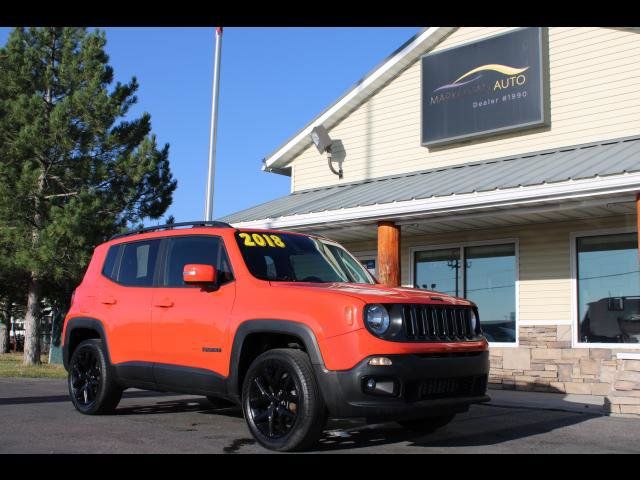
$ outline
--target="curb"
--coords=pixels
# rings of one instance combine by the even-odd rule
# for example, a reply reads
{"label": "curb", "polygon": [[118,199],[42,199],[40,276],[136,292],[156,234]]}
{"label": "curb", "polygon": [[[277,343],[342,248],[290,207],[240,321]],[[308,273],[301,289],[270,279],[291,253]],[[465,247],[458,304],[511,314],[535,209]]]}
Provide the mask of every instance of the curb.
{"label": "curb", "polygon": [[488,394],[491,398],[490,402],[484,404],[496,407],[562,411],[604,416],[609,415],[604,403],[604,397],[589,395],[585,395],[523,391],[495,389],[489,389]]}

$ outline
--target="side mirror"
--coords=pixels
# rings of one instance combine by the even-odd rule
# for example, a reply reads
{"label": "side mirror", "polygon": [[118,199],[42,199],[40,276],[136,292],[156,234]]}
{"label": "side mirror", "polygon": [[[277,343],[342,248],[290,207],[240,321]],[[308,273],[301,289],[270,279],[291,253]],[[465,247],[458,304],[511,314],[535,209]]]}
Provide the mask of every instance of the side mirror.
{"label": "side mirror", "polygon": [[199,264],[186,264],[183,269],[183,281],[189,285],[209,285],[216,284],[217,280],[217,271],[213,265]]}

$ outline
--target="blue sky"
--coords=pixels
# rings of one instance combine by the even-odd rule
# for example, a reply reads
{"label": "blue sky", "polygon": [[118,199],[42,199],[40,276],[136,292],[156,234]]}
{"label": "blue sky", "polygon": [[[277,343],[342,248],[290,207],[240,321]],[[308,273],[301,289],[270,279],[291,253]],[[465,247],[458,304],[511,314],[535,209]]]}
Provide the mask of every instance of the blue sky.
{"label": "blue sky", "polygon": [[[225,28],[223,36],[214,214],[219,217],[290,193],[289,177],[261,172],[261,159],[268,155],[342,94],[417,31],[417,28]],[[213,66],[214,28],[130,28],[106,28],[108,52],[116,80],[127,81],[135,75],[139,80],[138,103],[130,115],[146,111],[151,114],[153,131],[157,136],[159,144],[169,143],[171,167],[178,184],[173,203],[167,214],[173,214],[178,222],[204,218],[204,201],[206,184]],[[0,27],[0,44],[5,43],[11,29]]]}

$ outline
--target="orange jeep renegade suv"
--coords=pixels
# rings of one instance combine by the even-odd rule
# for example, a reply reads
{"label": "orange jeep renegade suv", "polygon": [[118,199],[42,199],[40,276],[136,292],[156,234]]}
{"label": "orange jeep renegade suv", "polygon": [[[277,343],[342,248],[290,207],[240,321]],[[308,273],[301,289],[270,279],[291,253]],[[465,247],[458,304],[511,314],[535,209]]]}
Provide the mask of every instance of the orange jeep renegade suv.
{"label": "orange jeep renegade suv", "polygon": [[207,396],[212,403],[240,403],[251,433],[266,448],[283,451],[306,449],[318,441],[328,416],[394,420],[411,429],[430,431],[449,423],[456,413],[466,411],[470,404],[487,401],[488,345],[482,334],[476,307],[469,301],[434,292],[381,286],[352,255],[337,243],[318,236],[271,230],[239,230],[220,222],[197,222],[146,228],[115,237],[96,248],[82,283],[76,288],[63,328],[63,356],[71,399],[76,409],[85,414],[101,414],[115,410],[124,389],[132,387]]}

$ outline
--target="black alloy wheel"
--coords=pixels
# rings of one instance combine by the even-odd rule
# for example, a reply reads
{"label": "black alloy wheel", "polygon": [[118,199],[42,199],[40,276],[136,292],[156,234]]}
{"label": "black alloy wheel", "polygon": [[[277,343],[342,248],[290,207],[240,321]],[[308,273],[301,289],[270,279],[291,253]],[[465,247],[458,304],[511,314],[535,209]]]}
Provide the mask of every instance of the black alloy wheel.
{"label": "black alloy wheel", "polygon": [[297,410],[299,402],[299,389],[292,374],[284,363],[274,360],[270,360],[263,363],[255,375],[249,389],[249,409],[252,421],[260,432],[269,439],[279,439],[287,435],[293,428],[297,419]]}
{"label": "black alloy wheel", "polygon": [[70,367],[70,385],[71,393],[76,403],[86,409],[89,409],[96,401],[100,392],[102,373],[99,359],[95,351],[91,349],[85,348],[77,352]]}
{"label": "black alloy wheel", "polygon": [[80,343],[71,356],[69,364],[68,381],[69,393],[74,407],[83,414],[101,414],[112,413],[116,408],[122,396],[123,389],[117,382],[107,360],[107,355],[102,341],[98,339],[89,339]]}
{"label": "black alloy wheel", "polygon": [[287,348],[269,350],[260,355],[253,361],[243,381],[242,396],[242,405],[243,413],[252,434],[261,445],[271,450],[282,451],[303,450],[310,447],[318,441],[327,419],[327,409],[317,384],[312,365],[307,354],[300,350]]}

